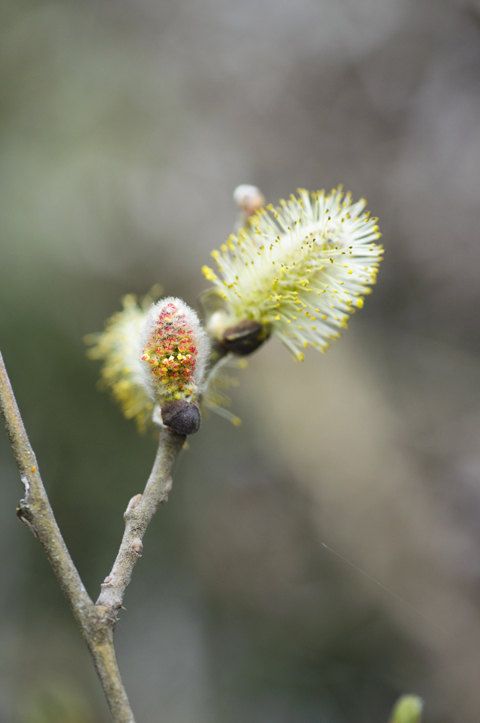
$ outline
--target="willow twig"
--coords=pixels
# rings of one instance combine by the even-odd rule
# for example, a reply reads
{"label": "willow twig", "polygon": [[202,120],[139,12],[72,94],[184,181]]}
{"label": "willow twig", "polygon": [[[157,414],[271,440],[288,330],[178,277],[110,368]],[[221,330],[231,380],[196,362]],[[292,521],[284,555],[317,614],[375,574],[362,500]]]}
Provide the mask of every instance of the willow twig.
{"label": "willow twig", "polygon": [[143,495],[138,494],[131,499],[124,515],[125,521],[125,531],[117,557],[110,573],[101,586],[101,592],[96,604],[102,606],[108,606],[115,618],[121,608],[126,588],[130,581],[134,565],[141,556],[143,549],[143,537],[150,521],[160,505],[167,500],[172,481],[169,475],[171,467],[184,443],[185,438],[162,426],[160,430],[159,445],[155,462]]}
{"label": "willow twig", "polygon": [[17,514],[39,540],[43,547],[60,585],[70,604],[83,633],[87,629],[90,618],[94,611],[92,602],[83,584],[66,546],[57,524],[39,472],[37,459],[31,446],[20,414],[1,353],[0,353],[0,410],[5,421],[6,429],[20,474],[25,496],[20,501]]}
{"label": "willow twig", "polygon": [[152,472],[146,486],[143,496],[137,495],[131,502],[125,514],[126,529],[118,555],[110,575],[103,584],[100,596],[96,604],[90,598],[69,553],[54,516],[38,467],[36,456],[30,444],[1,353],[0,354],[0,408],[24,489],[24,498],[20,500],[17,514],[41,543],[61,587],[68,601],[91,654],[107,700],[114,723],[135,723],[117,664],[113,639],[114,628],[126,588],[130,581],[134,565],[141,553],[143,535],[154,513],[166,498],[171,484],[170,469],[185,439],[163,427],[160,433],[159,447]]}

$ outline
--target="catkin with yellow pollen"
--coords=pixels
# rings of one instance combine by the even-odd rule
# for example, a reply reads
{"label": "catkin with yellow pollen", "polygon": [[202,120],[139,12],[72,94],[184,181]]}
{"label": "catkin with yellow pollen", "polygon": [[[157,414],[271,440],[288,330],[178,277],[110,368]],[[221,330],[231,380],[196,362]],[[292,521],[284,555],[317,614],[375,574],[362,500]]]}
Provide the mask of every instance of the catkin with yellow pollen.
{"label": "catkin with yellow pollen", "polygon": [[200,419],[198,400],[203,390],[204,373],[209,353],[208,339],[195,312],[181,300],[173,297],[169,297],[154,304],[150,309],[140,336],[140,350],[144,382],[153,400],[160,405],[163,422],[179,434],[191,434],[198,430]]}
{"label": "catkin with yellow pollen", "polygon": [[85,343],[91,346],[87,353],[89,358],[103,360],[100,384],[101,388],[110,390],[115,400],[120,406],[126,419],[135,419],[139,432],[144,433],[151,420],[154,404],[144,384],[143,371],[138,346],[139,336],[148,314],[147,308],[139,305],[135,296],[129,293],[122,300],[123,310],[115,313],[106,323],[105,331],[85,336]]}
{"label": "catkin with yellow pollen", "polygon": [[[207,329],[227,350],[237,354],[248,353],[256,349],[271,333],[277,336],[300,361],[304,358],[303,349],[311,345],[324,352],[346,327],[349,316],[363,306],[364,295],[370,294],[384,249],[376,243],[380,237],[376,219],[365,208],[367,202],[363,199],[353,204],[350,193],[344,194],[340,186],[329,194],[322,192],[311,193],[302,189],[287,201],[280,201],[280,206],[260,209],[238,233],[230,236],[220,250],[211,252],[217,267],[216,271],[207,266],[203,267],[204,276],[214,285],[203,299],[208,314]],[[241,345],[241,336],[246,343]]]}

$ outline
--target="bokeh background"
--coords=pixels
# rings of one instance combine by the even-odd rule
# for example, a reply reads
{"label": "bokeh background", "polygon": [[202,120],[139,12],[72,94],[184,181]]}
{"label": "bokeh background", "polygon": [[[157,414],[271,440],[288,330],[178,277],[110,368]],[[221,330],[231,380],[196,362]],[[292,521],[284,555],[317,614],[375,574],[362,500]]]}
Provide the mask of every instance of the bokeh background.
{"label": "bokeh background", "polygon": [[[241,429],[210,415],[176,465],[170,501],[150,526],[117,630],[118,660],[139,723],[385,723],[396,696],[409,691],[425,697],[427,723],[478,723],[480,712],[480,241],[480,3],[476,0],[135,0],[3,0],[0,9],[0,244],[0,345],[64,536],[92,597],[110,568],[123,530],[122,514],[130,497],[142,490],[156,450],[151,434],[140,438],[105,393],[97,391],[98,363],[87,360],[82,336],[101,329],[126,292],[145,294],[155,282],[194,306],[205,284],[199,269],[232,229],[236,213],[231,194],[238,183],[256,183],[272,203],[301,187],[316,189],[343,184],[379,218],[387,252],[376,289],[348,332],[324,357],[311,351],[301,366],[274,340],[254,355],[233,396],[233,409],[244,420]],[[14,516],[22,487],[3,431],[0,435],[0,722],[5,723],[107,723],[109,715],[83,643],[39,545]]]}

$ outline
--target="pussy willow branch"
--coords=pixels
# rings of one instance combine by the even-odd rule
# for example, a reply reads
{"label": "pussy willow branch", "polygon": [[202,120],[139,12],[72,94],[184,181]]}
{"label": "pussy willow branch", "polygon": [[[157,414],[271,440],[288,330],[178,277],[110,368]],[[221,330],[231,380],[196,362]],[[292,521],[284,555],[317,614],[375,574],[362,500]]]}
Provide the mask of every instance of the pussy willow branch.
{"label": "pussy willow branch", "polygon": [[86,627],[92,611],[92,603],[70,556],[55,519],[39,472],[37,460],[29,441],[14,395],[1,354],[0,355],[0,408],[5,421],[6,428],[26,495],[20,502],[17,512],[19,517],[39,540],[43,547],[62,589],[70,604],[82,630]]}
{"label": "pussy willow branch", "polygon": [[143,548],[143,537],[150,521],[160,505],[168,500],[168,493],[171,488],[171,478],[167,475],[186,438],[162,427],[160,431],[159,447],[153,468],[143,495],[137,495],[131,499],[124,516],[125,520],[125,531],[119,551],[110,574],[104,581],[101,587],[101,592],[96,604],[102,606],[107,606],[115,617],[121,608],[124,594],[130,581],[134,565],[141,556]]}
{"label": "pussy willow branch", "polygon": [[125,590],[130,580],[133,567],[140,551],[137,542],[132,548],[132,542],[141,539],[155,511],[166,498],[171,480],[169,476],[171,467],[185,439],[166,429],[161,430],[157,456],[143,496],[134,498],[138,504],[131,502],[126,514],[126,529],[120,550],[112,570],[113,585],[104,582],[99,600],[95,606],[87,593],[62,537],[49,502],[39,471],[36,457],[29,441],[2,357],[0,352],[0,408],[25,492],[24,498],[20,501],[17,514],[39,540],[43,547],[59,583],[69,603],[92,657],[108,702],[113,721],[117,723],[135,723],[117,664],[113,640],[113,631]]}

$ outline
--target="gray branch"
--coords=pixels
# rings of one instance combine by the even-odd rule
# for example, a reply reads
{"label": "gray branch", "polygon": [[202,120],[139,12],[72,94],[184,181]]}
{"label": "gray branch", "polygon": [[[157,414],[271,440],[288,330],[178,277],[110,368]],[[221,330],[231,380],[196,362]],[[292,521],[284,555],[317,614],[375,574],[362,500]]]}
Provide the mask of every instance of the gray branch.
{"label": "gray branch", "polygon": [[93,610],[93,604],[82,582],[65,544],[53,514],[40,474],[36,457],[30,443],[21,417],[1,354],[0,355],[0,409],[5,422],[7,432],[19,471],[25,494],[17,509],[17,515],[40,541],[63,591],[69,602],[83,634],[87,630]]}
{"label": "gray branch", "polygon": [[101,592],[96,604],[100,606],[107,606],[115,617],[121,608],[125,591],[131,579],[133,569],[143,550],[143,538],[146,530],[153,516],[161,504],[167,501],[172,482],[169,473],[172,465],[185,441],[185,437],[178,435],[163,426],[160,430],[159,445],[155,462],[143,495],[138,494],[131,499],[124,515],[125,521],[125,531],[117,557],[110,573],[101,586]]}
{"label": "gray branch", "polygon": [[29,441],[2,357],[0,352],[0,408],[24,489],[24,498],[20,501],[17,514],[39,540],[43,547],[59,583],[68,601],[91,654],[107,700],[114,723],[135,723],[117,664],[113,639],[114,628],[125,590],[130,581],[133,568],[142,551],[142,538],[153,515],[161,503],[166,501],[168,492],[171,486],[170,469],[185,439],[165,428],[161,429],[158,450],[153,469],[143,495],[138,495],[132,499],[125,514],[126,528],[120,549],[111,573],[102,586],[102,591],[96,606],[88,595],[63,539],[56,521],[39,472],[37,460]]}

